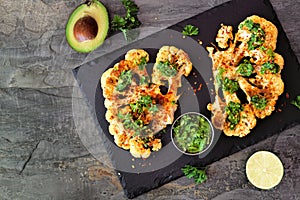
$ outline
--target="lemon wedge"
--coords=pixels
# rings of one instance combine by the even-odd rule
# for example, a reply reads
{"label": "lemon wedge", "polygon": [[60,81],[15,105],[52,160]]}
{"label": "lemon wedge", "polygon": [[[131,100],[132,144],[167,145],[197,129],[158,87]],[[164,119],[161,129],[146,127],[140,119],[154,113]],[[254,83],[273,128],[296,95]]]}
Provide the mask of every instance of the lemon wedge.
{"label": "lemon wedge", "polygon": [[282,163],[280,159],[274,154],[270,152],[266,151],[259,151],[255,153],[248,159],[248,160],[246,164],[246,174],[248,179],[255,187],[266,190],[270,189],[274,187],[279,184],[283,176],[284,172],[284,168]]}

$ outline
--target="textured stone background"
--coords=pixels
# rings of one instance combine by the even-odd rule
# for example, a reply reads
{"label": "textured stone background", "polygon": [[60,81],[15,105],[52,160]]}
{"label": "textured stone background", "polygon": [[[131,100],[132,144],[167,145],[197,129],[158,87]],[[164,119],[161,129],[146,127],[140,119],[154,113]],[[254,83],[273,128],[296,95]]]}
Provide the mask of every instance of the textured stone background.
{"label": "textured stone background", "polygon": [[[74,85],[74,80],[71,70],[79,65],[105,53],[101,47],[91,54],[80,54],[73,51],[68,45],[65,39],[65,27],[68,17],[73,9],[83,1],[79,0],[38,0],[10,1],[0,0],[0,156],[0,199],[125,199],[122,189],[106,155],[103,150],[103,161],[99,162],[86,150],[79,138],[72,115],[72,100]],[[207,171],[209,178],[204,184],[197,185],[184,177],[163,186],[138,197],[138,199],[299,199],[300,193],[300,163],[299,159],[300,125],[292,128],[233,155],[210,165]],[[141,9],[139,17],[145,28],[151,27],[145,31],[145,35],[155,32],[224,2],[223,0],[194,0],[178,1],[172,0],[150,1],[135,0]],[[245,174],[245,162],[252,153],[262,149],[273,151],[282,159],[285,169],[285,175],[280,185],[269,191],[262,191],[255,188],[247,181]],[[296,55],[300,60],[300,17],[299,13],[300,3],[292,0],[285,1],[271,0]],[[125,13],[118,0],[103,0],[111,15]],[[86,106],[81,96],[76,99],[82,107]],[[87,116],[86,123],[92,123],[91,119]],[[111,50],[116,47],[112,43]]]}

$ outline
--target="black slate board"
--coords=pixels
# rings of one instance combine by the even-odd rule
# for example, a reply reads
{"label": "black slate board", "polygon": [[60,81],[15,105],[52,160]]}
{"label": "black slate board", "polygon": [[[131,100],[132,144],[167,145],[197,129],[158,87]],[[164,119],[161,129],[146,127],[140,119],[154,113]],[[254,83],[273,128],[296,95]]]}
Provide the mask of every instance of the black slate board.
{"label": "black slate board", "polygon": [[[205,166],[211,163],[256,143],[281,131],[293,124],[300,122],[300,112],[296,107],[290,104],[291,99],[295,98],[300,92],[299,82],[300,74],[300,68],[298,60],[291,49],[287,38],[273,8],[269,1],[265,0],[253,0],[249,1],[239,0],[235,0],[221,5],[170,27],[170,29],[180,32],[186,24],[192,24],[198,27],[200,31],[199,35],[191,38],[186,38],[184,44],[181,42],[182,38],[177,38],[178,34],[171,31],[166,32],[162,31],[136,42],[116,51],[96,59],[73,70],[75,76],[83,93],[87,100],[91,110],[95,116],[100,125],[100,133],[99,137],[103,138],[108,151],[115,167],[121,183],[128,198],[133,198],[152,189],[160,186],[183,175],[180,168],[187,164],[201,166]],[[276,105],[276,111],[270,116],[263,120],[259,120],[257,125],[250,134],[246,138],[227,137],[221,134],[212,150],[203,158],[187,156],[179,154],[168,143],[170,138],[165,138],[166,142],[167,150],[158,152],[148,160],[144,161],[139,159],[132,160],[129,153],[113,145],[112,140],[107,130],[107,123],[104,118],[102,92],[100,88],[99,81],[102,73],[111,65],[121,59],[127,50],[134,48],[147,48],[151,55],[156,53],[159,45],[174,45],[184,49],[190,56],[193,62],[195,69],[195,73],[199,73],[197,83],[205,83],[210,75],[210,65],[204,48],[214,42],[215,37],[221,23],[233,26],[235,32],[237,29],[237,25],[248,16],[255,14],[258,15],[274,23],[278,29],[278,39],[276,52],[282,55],[285,60],[285,64],[282,75],[285,85],[285,91],[280,97]],[[211,116],[204,107],[209,100],[209,83],[208,87],[204,87],[194,98],[199,102],[195,111],[201,111],[207,116]],[[194,45],[188,43],[200,39],[203,43],[203,47]],[[160,168],[150,167],[151,162],[156,162],[165,167]],[[169,38],[164,38],[167,32]],[[187,80],[192,84],[194,80]],[[182,104],[181,109],[186,109]],[[181,110],[176,115],[185,111]],[[197,56],[201,56],[198,61]],[[131,168],[133,164],[136,168]],[[187,108],[188,111],[193,108]],[[170,150],[173,154],[168,153]],[[164,164],[163,160],[167,160]],[[161,41],[156,43],[157,40]]]}

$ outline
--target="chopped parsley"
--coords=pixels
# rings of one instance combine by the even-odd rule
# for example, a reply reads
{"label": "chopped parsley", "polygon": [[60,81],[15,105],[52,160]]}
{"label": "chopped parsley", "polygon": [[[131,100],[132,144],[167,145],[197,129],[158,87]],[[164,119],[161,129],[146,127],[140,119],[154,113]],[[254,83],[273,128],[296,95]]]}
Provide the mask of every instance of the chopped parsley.
{"label": "chopped parsley", "polygon": [[251,20],[248,19],[244,21],[239,25],[239,29],[243,29],[244,25],[245,26],[250,30],[251,30],[254,24],[255,23]]}
{"label": "chopped parsley", "polygon": [[112,29],[114,30],[118,30],[122,31],[126,40],[128,40],[130,36],[129,34],[128,36],[128,30],[134,29],[139,27],[141,24],[137,16],[139,9],[135,2],[131,0],[121,0],[121,2],[125,8],[126,10],[126,14],[123,18],[119,15],[114,15],[114,17],[112,21]]}
{"label": "chopped parsley", "polygon": [[279,72],[280,68],[280,67],[277,63],[271,62],[267,61],[269,62],[264,63],[261,68],[260,72],[262,73],[260,74],[265,74],[266,71],[269,71],[274,74]]}
{"label": "chopped parsley", "polygon": [[130,129],[134,131],[136,136],[144,132],[148,129],[145,125],[144,127],[143,121],[138,119],[137,120],[133,120],[133,118],[131,114],[129,113],[125,114],[125,115],[120,112],[119,111],[117,116],[119,120],[121,120],[122,123],[125,129]]}
{"label": "chopped parsley", "polygon": [[179,120],[177,120],[173,128],[174,137],[174,141],[176,145],[177,146],[183,151],[189,153],[196,153],[200,152],[206,148],[210,141],[210,138],[211,128],[209,123],[204,117],[194,114],[183,115]]}
{"label": "chopped parsley", "polygon": [[275,54],[271,48],[269,48],[266,52],[267,55],[273,60],[275,56]]}
{"label": "chopped parsley", "polygon": [[205,181],[206,179],[207,181],[207,176],[205,170],[201,170],[193,166],[189,165],[186,165],[182,168],[181,169],[182,171],[187,178],[194,178],[196,184],[199,184]]}
{"label": "chopped parsley", "polygon": [[174,77],[177,73],[176,67],[167,60],[167,61],[164,62],[160,61],[157,66],[157,68],[160,72],[163,75],[167,77]]}
{"label": "chopped parsley", "polygon": [[148,85],[149,83],[149,77],[147,76],[141,76],[140,81],[140,85]]}
{"label": "chopped parsley", "polygon": [[253,50],[259,47],[264,43],[265,39],[265,33],[263,29],[262,29],[258,23],[255,23],[251,20],[247,19],[239,25],[239,29],[243,29],[244,25],[251,33],[251,36],[248,42],[248,48],[249,50]]}
{"label": "chopped parsley", "polygon": [[259,49],[263,51],[267,50],[266,47],[262,46],[260,46]]}
{"label": "chopped parsley", "polygon": [[154,113],[159,111],[158,107],[157,106],[157,105],[152,104],[150,108],[149,109],[150,112]]}
{"label": "chopped parsley", "polygon": [[194,26],[189,24],[190,25],[186,25],[183,30],[182,33],[184,36],[194,36],[199,34],[199,30],[198,28]]}
{"label": "chopped parsley", "polygon": [[232,80],[227,77],[223,80],[222,86],[223,90],[227,91],[232,94],[238,90],[239,88],[238,82],[234,80]]}
{"label": "chopped parsley", "polygon": [[128,71],[122,71],[120,76],[119,77],[118,84],[117,82],[116,90],[120,92],[124,90],[127,86],[131,84],[132,80],[132,71],[130,70],[126,70]]}
{"label": "chopped parsley", "polygon": [[265,109],[266,105],[267,105],[267,101],[266,98],[262,97],[260,97],[257,95],[251,97],[251,102],[257,109],[261,110]]}
{"label": "chopped parsley", "polygon": [[254,68],[249,60],[245,59],[238,65],[237,73],[241,74],[243,76],[247,77],[251,76],[252,72],[253,72]]}
{"label": "chopped parsley", "polygon": [[299,95],[294,99],[296,100],[292,100],[291,103],[291,104],[296,106],[296,107],[300,109],[300,95]]}
{"label": "chopped parsley", "polygon": [[146,65],[147,65],[146,57],[142,57],[140,63],[138,64],[139,70],[144,70]]}
{"label": "chopped parsley", "polygon": [[227,121],[230,122],[230,128],[232,131],[239,122],[240,120],[240,112],[243,111],[243,106],[239,103],[230,101],[228,105],[228,106],[225,107],[225,110],[227,114]]}
{"label": "chopped parsley", "polygon": [[151,112],[157,112],[158,110],[157,106],[154,104],[153,104],[151,96],[147,95],[143,96],[141,96],[141,97],[137,102],[129,104],[133,112],[135,112],[139,114],[143,113],[145,109],[149,110]]}
{"label": "chopped parsley", "polygon": [[216,76],[216,81],[219,86],[223,85],[222,84],[222,79],[223,73],[227,70],[223,68],[218,68],[218,72]]}

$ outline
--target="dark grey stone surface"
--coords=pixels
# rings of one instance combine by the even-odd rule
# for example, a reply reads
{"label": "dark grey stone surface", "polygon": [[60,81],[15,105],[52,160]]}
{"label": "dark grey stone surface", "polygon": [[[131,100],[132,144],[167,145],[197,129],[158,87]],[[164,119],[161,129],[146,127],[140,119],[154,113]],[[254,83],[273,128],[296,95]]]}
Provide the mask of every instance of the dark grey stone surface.
{"label": "dark grey stone surface", "polygon": [[[71,70],[81,64],[125,44],[121,43],[105,44],[105,48],[100,48],[89,54],[82,54],[74,52],[68,45],[65,39],[65,25],[69,15],[74,8],[82,2],[78,0],[62,1],[63,0],[9,1],[0,0],[0,154],[0,199],[126,199],[105,151],[101,148],[97,153],[102,157],[101,161],[95,159],[85,147],[81,137],[82,132],[87,126],[92,130],[93,119],[88,114],[83,118],[84,122],[78,123],[79,119],[73,116],[74,107],[82,109],[82,113],[89,113],[82,97],[78,92]],[[201,185],[196,185],[190,180],[183,177],[136,198],[138,199],[299,199],[300,193],[300,173],[299,169],[300,137],[300,125],[294,127],[210,165],[207,171],[209,179]],[[140,7],[140,19],[143,23],[143,36],[148,35],[208,9],[225,1],[218,0],[202,1],[198,0],[176,1],[172,0],[154,1],[145,1],[137,0],[136,2]],[[285,167],[285,175],[280,185],[270,191],[262,191],[255,188],[247,181],[245,173],[245,163],[248,157],[257,150],[269,150],[279,155]],[[290,41],[292,47],[298,59],[300,59],[299,11],[300,5],[297,1],[287,1],[271,0],[274,8]],[[111,15],[124,13],[120,2],[116,0],[110,1],[104,1]]]}

